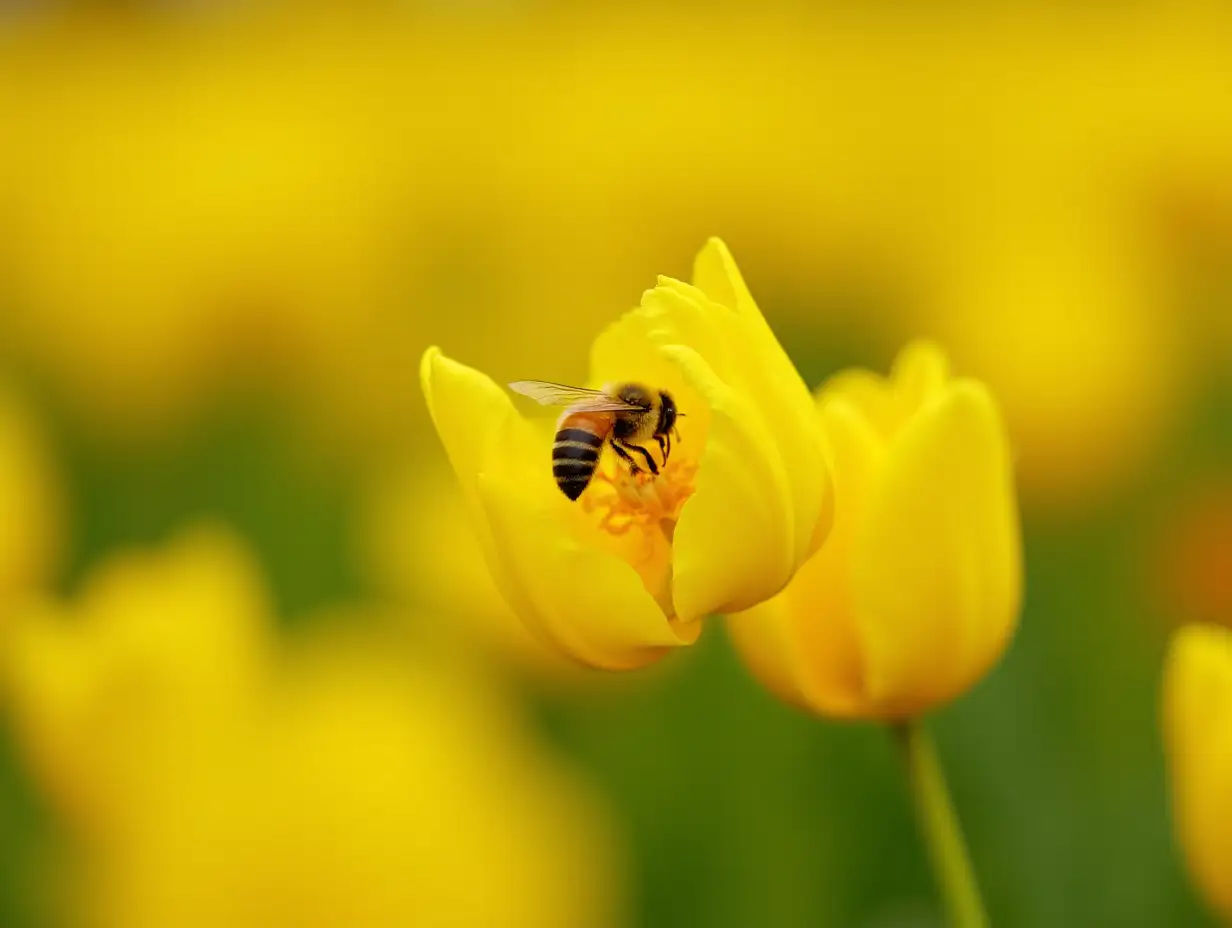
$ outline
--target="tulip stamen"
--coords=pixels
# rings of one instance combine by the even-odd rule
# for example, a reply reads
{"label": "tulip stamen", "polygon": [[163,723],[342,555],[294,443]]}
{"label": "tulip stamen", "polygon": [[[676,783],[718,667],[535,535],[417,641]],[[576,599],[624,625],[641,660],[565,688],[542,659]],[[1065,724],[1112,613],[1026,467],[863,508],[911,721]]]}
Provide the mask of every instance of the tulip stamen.
{"label": "tulip stamen", "polygon": [[641,471],[633,473],[618,464],[613,468],[597,470],[588,492],[579,500],[587,513],[601,513],[597,527],[613,535],[625,535],[635,527],[643,532],[660,531],[669,539],[685,502],[693,494],[697,465],[689,461],[670,459],[657,476]]}
{"label": "tulip stamen", "polygon": [[672,614],[672,548],[676,524],[685,503],[694,491],[697,464],[682,458],[670,458],[658,475],[631,471],[613,458],[603,463],[579,501],[584,513],[591,517],[601,536],[609,542],[609,547],[640,575],[647,589],[668,615]]}

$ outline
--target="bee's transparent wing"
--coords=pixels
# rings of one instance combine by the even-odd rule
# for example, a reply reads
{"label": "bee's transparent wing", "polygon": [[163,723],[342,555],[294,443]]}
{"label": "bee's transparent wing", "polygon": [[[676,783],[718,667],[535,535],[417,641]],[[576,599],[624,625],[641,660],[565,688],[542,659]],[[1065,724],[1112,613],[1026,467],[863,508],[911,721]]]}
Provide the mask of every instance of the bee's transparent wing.
{"label": "bee's transparent wing", "polygon": [[641,407],[622,402],[601,391],[541,381],[517,381],[507,385],[516,392],[531,398],[546,406],[565,406],[577,411],[604,412],[633,411],[643,411]]}

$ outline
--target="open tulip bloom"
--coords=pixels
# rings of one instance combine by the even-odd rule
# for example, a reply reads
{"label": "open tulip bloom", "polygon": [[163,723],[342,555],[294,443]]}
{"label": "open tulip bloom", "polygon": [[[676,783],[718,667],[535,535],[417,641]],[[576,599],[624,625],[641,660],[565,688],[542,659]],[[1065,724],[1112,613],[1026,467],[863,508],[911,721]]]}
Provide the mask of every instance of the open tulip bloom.
{"label": "open tulip bloom", "polygon": [[510,391],[431,347],[425,354],[420,375],[430,412],[461,485],[487,561],[500,590],[522,621],[539,637],[580,662],[606,669],[631,669],[650,663],[670,649],[695,642],[705,616],[748,609],[781,590],[829,533],[831,504],[825,461],[809,391],[767,325],[724,244],[712,239],[697,257],[692,285],[665,278],[594,341],[589,387],[631,381],[671,393],[680,412],[679,437],[658,475],[636,473],[605,447],[595,477],[577,501],[568,500],[555,483],[552,470],[553,420],[520,416]]}
{"label": "open tulip bloom", "polygon": [[[905,349],[888,380],[862,371],[839,374],[813,398],[762,317],[724,244],[712,239],[697,257],[692,285],[665,278],[593,343],[589,389],[628,381],[669,392],[682,416],[669,459],[639,474],[605,445],[594,476],[574,502],[553,479],[553,422],[519,415],[509,390],[431,347],[422,359],[422,383],[431,415],[459,480],[490,571],[513,610],[538,637],[581,663],[608,669],[634,669],[696,639],[706,615],[728,614],[737,649],[755,676],[777,695],[820,715],[894,722],[928,848],[955,925],[985,925],[981,902],[936,755],[919,720],[922,714],[967,690],[995,663],[1013,634],[1021,592],[1019,528],[1008,441],[997,406],[982,383],[950,376],[944,354],[924,342]],[[593,443],[563,432],[564,444],[594,459]]]}

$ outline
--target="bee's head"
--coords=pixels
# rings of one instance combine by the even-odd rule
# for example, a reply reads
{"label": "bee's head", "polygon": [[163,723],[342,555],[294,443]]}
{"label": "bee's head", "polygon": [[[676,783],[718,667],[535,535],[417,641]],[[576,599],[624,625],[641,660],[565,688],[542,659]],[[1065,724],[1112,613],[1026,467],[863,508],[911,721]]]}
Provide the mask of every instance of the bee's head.
{"label": "bee's head", "polygon": [[658,425],[656,430],[656,434],[669,434],[674,427],[679,414],[674,400],[668,392],[660,390],[660,412]]}

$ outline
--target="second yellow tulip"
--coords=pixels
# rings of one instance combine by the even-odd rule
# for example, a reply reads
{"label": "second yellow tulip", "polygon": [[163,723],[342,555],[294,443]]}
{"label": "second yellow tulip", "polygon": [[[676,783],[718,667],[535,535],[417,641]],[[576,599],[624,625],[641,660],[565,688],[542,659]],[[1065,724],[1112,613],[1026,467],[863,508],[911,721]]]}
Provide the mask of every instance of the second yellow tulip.
{"label": "second yellow tulip", "polygon": [[821,715],[844,718],[895,719],[915,717],[959,695],[981,678],[1001,655],[1016,628],[1022,585],[1020,530],[1008,439],[999,409],[986,387],[975,380],[952,377],[944,353],[923,341],[905,348],[887,379],[862,370],[840,373],[817,392],[817,416],[830,449],[836,518],[830,538],[777,597],[730,618],[729,625],[737,649],[754,674],[778,696]]}

